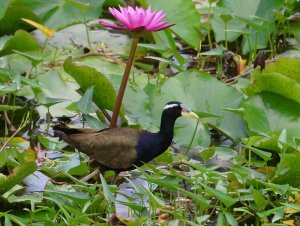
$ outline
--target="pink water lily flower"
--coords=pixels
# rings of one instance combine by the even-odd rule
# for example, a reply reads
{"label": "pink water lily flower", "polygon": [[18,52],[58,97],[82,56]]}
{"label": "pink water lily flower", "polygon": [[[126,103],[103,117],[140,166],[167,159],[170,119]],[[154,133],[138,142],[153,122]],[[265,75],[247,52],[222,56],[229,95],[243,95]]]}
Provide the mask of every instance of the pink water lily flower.
{"label": "pink water lily flower", "polygon": [[125,30],[142,32],[144,31],[148,32],[157,31],[165,29],[174,25],[175,24],[170,24],[169,25],[167,21],[163,21],[166,15],[163,11],[151,11],[151,7],[148,7],[146,10],[140,7],[136,7],[135,9],[130,6],[127,8],[119,6],[119,10],[115,8],[109,8],[110,13],[116,18],[121,25],[120,26],[113,24],[108,23],[102,20],[99,21],[99,23],[107,27],[119,30]]}

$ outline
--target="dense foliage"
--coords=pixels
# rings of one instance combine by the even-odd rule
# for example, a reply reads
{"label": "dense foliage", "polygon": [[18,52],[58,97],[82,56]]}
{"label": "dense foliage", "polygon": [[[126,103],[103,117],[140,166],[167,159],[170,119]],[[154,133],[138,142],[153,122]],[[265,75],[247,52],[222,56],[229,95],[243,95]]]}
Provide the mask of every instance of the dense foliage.
{"label": "dense foliage", "polygon": [[107,115],[112,111],[124,70],[132,38],[126,32],[107,29],[99,24],[97,18],[113,19],[106,8],[135,1],[111,0],[58,0],[50,1],[28,0],[0,1],[0,211],[0,225],[146,225],[300,225],[300,25],[299,12],[300,4],[298,0],[212,0],[204,1],[170,0],[136,0],[142,6],[165,11],[169,22],[176,25],[169,29],[144,35],[139,44],[120,114],[120,125],[156,131],[159,127],[161,110],[165,103],[172,100],[181,101],[198,114],[201,119],[197,124],[191,119],[180,119],[176,122],[174,145],[166,152],[148,164],[131,172],[116,184],[110,184],[109,179],[114,172],[93,175],[94,166],[86,155],[77,153],[65,143],[52,136],[51,126],[59,121],[86,127],[101,129],[108,126]]}

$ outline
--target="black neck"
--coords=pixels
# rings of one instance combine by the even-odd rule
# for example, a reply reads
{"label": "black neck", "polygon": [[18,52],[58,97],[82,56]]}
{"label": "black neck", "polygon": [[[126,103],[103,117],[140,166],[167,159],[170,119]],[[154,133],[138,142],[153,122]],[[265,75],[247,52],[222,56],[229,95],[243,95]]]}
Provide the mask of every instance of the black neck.
{"label": "black neck", "polygon": [[171,142],[173,138],[173,134],[174,126],[176,119],[176,118],[168,116],[166,113],[163,113],[161,118],[160,131],[157,133],[162,136],[167,143],[171,143]]}
{"label": "black neck", "polygon": [[171,143],[173,138],[173,134],[174,126],[176,119],[175,117],[171,117],[169,116],[165,113],[163,113],[161,118],[161,122],[160,129],[158,133],[156,133],[157,141],[159,141],[159,147],[162,147],[157,150],[160,153],[156,153],[156,155],[158,155],[162,153],[169,147]]}
{"label": "black neck", "polygon": [[140,152],[139,151],[138,156],[141,162],[138,162],[134,164],[138,166],[143,164],[140,163],[143,162],[147,162],[158,156],[164,152],[170,145],[172,141],[173,137],[174,124],[175,124],[176,119],[177,118],[168,116],[165,112],[162,115],[161,122],[160,131],[156,133],[152,133],[146,132],[139,135],[143,137],[140,141],[138,145],[137,150],[144,150]]}

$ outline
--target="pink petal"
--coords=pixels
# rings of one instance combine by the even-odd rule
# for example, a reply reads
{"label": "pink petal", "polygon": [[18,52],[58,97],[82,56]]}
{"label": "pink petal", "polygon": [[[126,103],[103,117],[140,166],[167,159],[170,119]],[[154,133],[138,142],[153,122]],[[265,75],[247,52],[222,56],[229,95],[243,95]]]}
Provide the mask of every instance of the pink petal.
{"label": "pink petal", "polygon": [[151,25],[151,23],[157,12],[152,12],[154,13],[149,13],[146,15],[146,19],[144,21],[144,26],[147,27],[150,23]]}
{"label": "pink petal", "polygon": [[130,6],[126,7],[119,6],[119,10],[111,7],[109,9],[110,12],[122,26],[116,26],[118,25],[108,23],[104,21],[100,21],[99,23],[105,26],[116,29],[121,30],[137,30],[156,31],[164,29],[174,25],[175,24],[169,24],[165,21],[163,21],[166,15],[163,11],[152,11],[150,6],[146,9],[139,7],[134,8]]}
{"label": "pink petal", "polygon": [[167,22],[159,22],[161,23],[154,24],[150,26],[145,27],[148,29],[146,30],[154,30],[161,27],[165,26],[165,25],[169,23]]}
{"label": "pink petal", "polygon": [[109,9],[113,16],[122,24],[127,27],[129,26],[128,19],[120,12],[116,9],[112,8],[113,9]]}
{"label": "pink petal", "polygon": [[163,20],[166,16],[166,15],[163,11],[159,11],[155,16],[153,19],[153,22],[157,23]]}
{"label": "pink petal", "polygon": [[111,7],[109,7],[109,10],[111,14],[115,17],[115,13],[116,9]]}
{"label": "pink petal", "polygon": [[99,21],[100,24],[105,26],[108,27],[119,30],[125,30],[126,28],[127,27],[123,27],[108,23],[102,20]]}
{"label": "pink petal", "polygon": [[142,8],[140,8],[136,7],[136,12],[137,16],[136,20],[138,25],[139,24],[141,26],[142,26],[144,21],[145,15],[145,10]]}
{"label": "pink petal", "polygon": [[170,24],[162,27],[160,27],[158,28],[151,31],[158,31],[163,30],[172,26],[176,24]]}
{"label": "pink petal", "polygon": [[135,11],[128,10],[128,20],[131,26],[131,27],[129,28],[134,29],[139,26],[138,25],[138,24],[136,20],[136,15]]}
{"label": "pink petal", "polygon": [[128,11],[126,8],[119,5],[120,12],[123,14],[127,13]]}
{"label": "pink petal", "polygon": [[129,6],[128,6],[127,10],[129,11],[127,12],[134,14],[135,13],[135,9],[133,7]]}
{"label": "pink petal", "polygon": [[155,26],[155,24],[159,23],[166,15],[163,11],[160,11],[156,13],[153,17],[151,21],[147,26],[148,28],[148,26],[150,27]]}

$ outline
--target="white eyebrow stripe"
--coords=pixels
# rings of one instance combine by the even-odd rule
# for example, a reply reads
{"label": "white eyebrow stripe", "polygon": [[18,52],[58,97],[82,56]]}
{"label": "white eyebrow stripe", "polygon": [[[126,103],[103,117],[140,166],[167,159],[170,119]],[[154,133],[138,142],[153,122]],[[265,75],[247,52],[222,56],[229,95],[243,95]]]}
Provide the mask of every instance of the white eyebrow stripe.
{"label": "white eyebrow stripe", "polygon": [[164,110],[175,107],[176,106],[178,106],[178,104],[169,104],[165,105],[166,106],[162,109]]}

